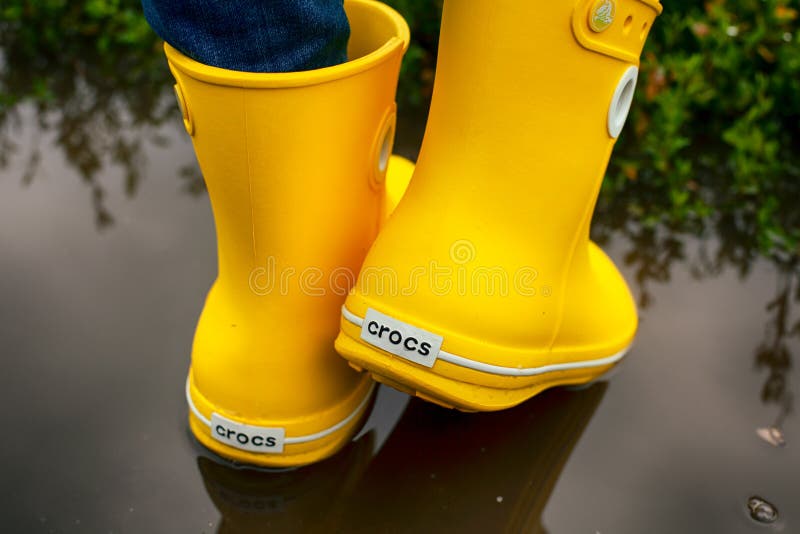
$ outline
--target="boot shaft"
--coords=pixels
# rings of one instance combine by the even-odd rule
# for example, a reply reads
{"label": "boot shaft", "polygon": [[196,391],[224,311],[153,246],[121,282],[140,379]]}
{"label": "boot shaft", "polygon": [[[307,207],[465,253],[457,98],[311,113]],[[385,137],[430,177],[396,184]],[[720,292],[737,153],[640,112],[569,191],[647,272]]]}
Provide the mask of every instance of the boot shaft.
{"label": "boot shaft", "polygon": [[[626,114],[636,77],[631,79],[650,26],[662,7],[654,0],[585,1],[540,3],[509,0],[445,1],[433,100],[412,194],[416,188],[431,188],[444,204],[454,197],[476,208],[474,218],[487,221],[501,218],[509,230],[523,224],[539,237],[555,230],[561,240],[574,233],[592,207],[617,133],[608,127],[611,113],[615,130]],[[591,19],[603,5],[614,6],[613,22],[600,33],[591,29]],[[617,88],[627,73],[631,82],[612,105]],[[510,202],[510,198],[523,198],[522,202]],[[462,177],[478,178],[462,183]],[[441,176],[452,176],[453,180],[442,180]]]}
{"label": "boot shaft", "polygon": [[307,268],[320,269],[326,276],[339,267],[355,273],[377,232],[382,210],[382,185],[386,169],[386,152],[390,153],[395,117],[394,97],[401,58],[408,41],[406,26],[386,17],[374,17],[375,4],[354,0],[346,3],[352,26],[348,63],[306,72],[282,73],[245,73],[213,68],[193,61],[167,45],[166,50],[184,116],[206,182],[216,221],[219,262],[218,283],[237,293],[250,290],[248,280],[256,270],[272,269],[302,271]]}

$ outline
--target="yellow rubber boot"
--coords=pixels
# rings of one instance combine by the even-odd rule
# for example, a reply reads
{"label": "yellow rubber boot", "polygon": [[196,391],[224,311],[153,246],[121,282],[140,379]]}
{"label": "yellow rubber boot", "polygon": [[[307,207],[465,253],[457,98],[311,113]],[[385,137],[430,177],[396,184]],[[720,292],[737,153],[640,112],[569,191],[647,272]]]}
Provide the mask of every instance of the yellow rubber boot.
{"label": "yellow rubber boot", "polygon": [[[409,40],[408,26],[398,13],[373,0],[349,0],[344,4],[351,24],[348,62],[337,66],[295,73],[242,73],[203,65],[165,45],[185,125],[192,139],[213,208],[218,240],[218,277],[210,291],[196,330],[187,387],[191,430],[201,443],[224,457],[241,462],[275,467],[307,464],[332,455],[352,437],[367,410],[375,383],[352,370],[333,350],[341,304],[384,217],[409,180],[409,162],[392,162],[392,174],[387,178],[395,121],[394,98],[401,59]],[[393,181],[387,201],[385,181]]]}
{"label": "yellow rubber boot", "polygon": [[512,0],[445,1],[433,100],[421,153],[408,191],[367,255],[355,292],[347,298],[336,348],[354,367],[368,370],[376,379],[437,403],[466,410],[495,410],[512,406],[551,386],[586,383],[607,371],[622,358],[632,341],[637,327],[636,308],[627,286],[611,260],[589,240],[589,225],[605,168],[630,106],[637,77],[639,56],[650,28],[662,8],[656,0],[585,0],[541,3]]}

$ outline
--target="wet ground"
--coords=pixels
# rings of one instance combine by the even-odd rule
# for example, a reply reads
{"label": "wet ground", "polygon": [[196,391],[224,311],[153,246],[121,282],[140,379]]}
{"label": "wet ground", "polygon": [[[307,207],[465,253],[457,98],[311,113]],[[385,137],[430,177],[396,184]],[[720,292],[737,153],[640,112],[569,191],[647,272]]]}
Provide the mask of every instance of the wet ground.
{"label": "wet ground", "polygon": [[[612,380],[581,390],[552,390],[506,413],[468,415],[437,408],[384,387],[363,433],[338,456],[309,468],[273,473],[236,469],[205,452],[188,433],[183,392],[194,325],[215,272],[214,225],[190,145],[169,98],[148,108],[148,116],[111,100],[99,111],[65,106],[43,117],[30,105],[18,105],[3,123],[0,181],[0,386],[2,531],[11,532],[549,532],[553,533],[800,532],[800,430],[792,402],[799,381],[792,361],[799,348],[797,276],[753,255],[719,264],[719,236],[702,239],[626,230],[597,221],[604,245],[632,285],[641,306],[641,327],[634,349]],[[419,120],[400,127],[399,151],[414,156],[419,139]]]}

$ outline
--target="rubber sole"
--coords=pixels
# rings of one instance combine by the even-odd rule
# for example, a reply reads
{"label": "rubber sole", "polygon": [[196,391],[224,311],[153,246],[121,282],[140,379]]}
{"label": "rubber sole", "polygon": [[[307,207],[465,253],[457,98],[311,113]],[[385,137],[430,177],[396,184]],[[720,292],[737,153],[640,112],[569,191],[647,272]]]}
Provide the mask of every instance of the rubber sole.
{"label": "rubber sole", "polygon": [[[252,420],[228,414],[200,393],[193,383],[190,370],[186,385],[186,397],[189,408],[189,425],[193,434],[202,445],[225,459],[240,463],[272,468],[297,467],[320,461],[333,455],[351,440],[361,427],[369,412],[376,388],[374,383],[366,377],[350,397],[341,403],[314,414],[308,414],[298,421],[282,421]],[[284,450],[278,453],[266,452],[253,452],[237,448],[220,441],[213,436],[211,426],[212,412],[238,423],[266,428],[281,428],[285,430]],[[309,433],[309,423],[316,427]]]}
{"label": "rubber sole", "polygon": [[437,360],[432,368],[425,367],[368,344],[360,339],[360,329],[352,316],[343,315],[340,333],[335,342],[336,349],[355,370],[368,373],[375,381],[385,384],[398,390],[444,407],[467,412],[502,410],[517,405],[547,389],[558,386],[580,386],[595,381],[613,369],[625,355],[628,348],[610,356],[598,358],[596,362],[611,362],[599,366],[588,360],[583,367],[578,365],[565,368],[549,366],[557,370],[548,371],[546,367],[534,369],[535,373],[525,376],[526,369],[509,369],[518,373],[502,377],[509,386],[498,387],[488,384],[497,382],[499,376],[469,368],[470,382],[452,376],[463,373],[464,367],[452,362],[470,361],[460,355],[451,361]]}

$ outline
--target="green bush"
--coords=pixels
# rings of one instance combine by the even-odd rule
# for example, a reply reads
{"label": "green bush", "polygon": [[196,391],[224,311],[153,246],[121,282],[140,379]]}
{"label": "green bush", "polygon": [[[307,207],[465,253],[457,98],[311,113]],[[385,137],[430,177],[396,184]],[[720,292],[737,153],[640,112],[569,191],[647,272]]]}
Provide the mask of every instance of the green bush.
{"label": "green bush", "polygon": [[797,13],[786,0],[708,1],[703,7],[694,2],[669,2],[646,47],[636,104],[604,184],[604,197],[612,207],[623,204],[627,213],[649,227],[661,223],[681,230],[713,227],[744,242],[752,241],[755,249],[783,263],[795,263],[800,253],[800,48],[797,31]]}

